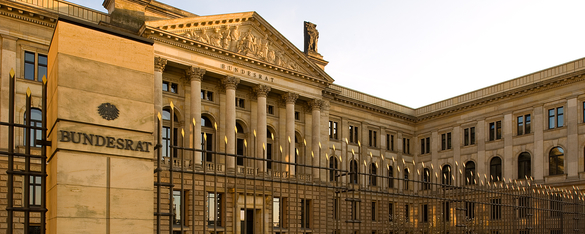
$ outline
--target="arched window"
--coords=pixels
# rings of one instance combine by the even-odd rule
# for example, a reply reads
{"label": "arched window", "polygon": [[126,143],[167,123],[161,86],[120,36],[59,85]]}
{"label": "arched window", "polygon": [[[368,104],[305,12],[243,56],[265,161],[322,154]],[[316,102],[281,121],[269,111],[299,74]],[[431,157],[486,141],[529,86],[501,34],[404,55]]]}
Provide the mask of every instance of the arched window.
{"label": "arched window", "polygon": [[375,163],[371,163],[370,165],[369,172],[370,176],[369,177],[369,185],[373,186],[377,186],[377,167]]}
{"label": "arched window", "polygon": [[472,161],[468,161],[465,165],[465,177],[466,179],[465,184],[467,185],[476,183],[475,178],[476,178],[475,163]]}
{"label": "arched window", "polygon": [[[174,116],[175,127],[171,132],[171,122],[170,124],[171,116],[171,110],[168,108],[164,108],[162,114],[163,123],[162,134],[161,132],[162,138],[162,157],[170,157],[171,151],[171,146],[173,145],[178,146],[178,131],[177,126],[178,118],[175,111]],[[177,157],[178,151],[177,149],[173,149],[173,157]],[[171,137],[174,141],[171,143]]]}
{"label": "arched window", "polygon": [[491,181],[500,181],[502,178],[502,165],[501,158],[499,157],[495,157],[491,159],[490,164],[490,177]]}
{"label": "arched window", "polygon": [[[236,137],[236,154],[239,155],[244,155],[245,153],[245,142],[244,144],[245,138],[245,134],[244,129],[240,123],[236,122],[236,132],[237,130]],[[237,158],[236,162],[238,166],[243,166],[244,164],[244,158],[242,157],[237,157]]]}
{"label": "arched window", "polygon": [[388,187],[390,188],[394,188],[394,175],[393,168],[392,166],[388,166]]}
{"label": "arched window", "polygon": [[[213,122],[206,116],[202,116],[201,119],[201,138],[202,150],[209,151],[214,151],[214,138],[215,130]],[[214,162],[214,158],[212,153],[210,152],[206,152],[205,155],[205,161],[208,162]]]}
{"label": "arched window", "polygon": [[[41,126],[42,128],[42,111],[39,109],[35,108],[31,108],[30,113],[31,114],[30,125],[32,127],[39,127],[39,128],[40,129],[30,129],[29,134],[27,134],[26,130],[24,133],[24,143],[25,145],[29,145],[33,147],[41,147],[41,145],[36,144],[36,140],[41,140],[42,138],[42,131],[40,128]],[[25,112],[24,118],[25,124],[26,122],[26,118],[27,114]]]}
{"label": "arched window", "polygon": [[404,170],[404,190],[409,190],[409,170],[410,169],[406,168]]}
{"label": "arched window", "polygon": [[354,184],[358,184],[358,165],[357,161],[353,160],[350,163],[350,183]]}
{"label": "arched window", "polygon": [[330,173],[329,174],[330,181],[338,181],[337,174],[338,174],[337,170],[339,169],[338,166],[338,161],[336,157],[335,156],[331,156],[329,162]]}
{"label": "arched window", "polygon": [[423,171],[423,181],[422,190],[426,190],[430,189],[430,170],[428,168],[424,168]]}
{"label": "arched window", "polygon": [[445,185],[450,185],[452,184],[451,169],[450,165],[444,165],[442,168],[442,184]]}
{"label": "arched window", "polygon": [[518,160],[518,179],[527,179],[531,178],[531,158],[529,153],[528,152],[524,152],[519,155]]}
{"label": "arched window", "polygon": [[564,174],[564,150],[560,147],[555,147],[550,150],[549,155],[549,175],[557,175]]}

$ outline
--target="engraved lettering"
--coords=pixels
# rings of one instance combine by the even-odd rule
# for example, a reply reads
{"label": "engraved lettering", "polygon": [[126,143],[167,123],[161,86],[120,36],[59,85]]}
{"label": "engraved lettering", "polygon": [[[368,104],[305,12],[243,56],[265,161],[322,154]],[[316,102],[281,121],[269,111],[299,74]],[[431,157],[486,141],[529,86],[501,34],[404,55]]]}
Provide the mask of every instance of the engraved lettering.
{"label": "engraved lettering", "polygon": [[107,137],[107,143],[106,147],[111,148],[115,148],[114,142],[115,144],[115,138],[111,137]]}
{"label": "engraved lettering", "polygon": [[144,152],[142,145],[142,142],[140,141],[139,140],[136,146],[136,150],[134,151],[139,151]]}
{"label": "engraved lettering", "polygon": [[93,136],[94,136],[93,134],[89,134],[89,135],[85,133],[83,133],[84,139],[84,140],[83,144],[86,145],[88,144],[88,140],[89,142],[90,145],[93,145]]}
{"label": "engraved lettering", "polygon": [[[104,146],[106,144],[106,140],[105,137],[104,137],[100,135],[95,135],[96,137],[96,141],[95,146]],[[100,140],[101,138],[101,142],[100,144]]]}
{"label": "engraved lettering", "polygon": [[148,146],[153,144],[149,142],[141,142],[144,144],[145,152],[150,152],[148,147],[150,147]]}
{"label": "engraved lettering", "polygon": [[61,134],[61,137],[60,142],[69,142],[71,140],[70,137],[70,133],[66,131],[60,130]]}
{"label": "engraved lettering", "polygon": [[119,138],[117,140],[117,144],[119,144],[115,147],[118,149],[124,149],[124,139]]}
{"label": "engraved lettering", "polygon": [[76,132],[71,131],[70,134],[71,132],[71,141],[74,143],[80,143],[81,139],[80,133],[79,135],[76,142],[75,138]]}
{"label": "engraved lettering", "polygon": [[131,151],[135,150],[132,148],[133,142],[133,141],[129,139],[125,139],[126,145],[125,150],[133,150]]}

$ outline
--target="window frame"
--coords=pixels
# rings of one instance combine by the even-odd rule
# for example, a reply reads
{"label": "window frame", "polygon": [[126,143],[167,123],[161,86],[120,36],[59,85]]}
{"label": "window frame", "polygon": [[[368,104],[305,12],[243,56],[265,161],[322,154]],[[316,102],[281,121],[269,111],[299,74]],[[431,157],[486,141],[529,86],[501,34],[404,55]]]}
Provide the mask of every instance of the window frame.
{"label": "window frame", "polygon": [[[23,55],[22,59],[23,63],[23,68],[22,79],[32,81],[42,82],[43,75],[48,77],[48,53],[40,53],[34,49],[27,49],[29,48],[23,50]],[[33,61],[27,60],[27,54],[33,55]],[[32,75],[27,72],[29,65],[32,66]],[[43,64],[40,57],[44,58],[45,63]],[[44,69],[44,72],[40,71]]]}

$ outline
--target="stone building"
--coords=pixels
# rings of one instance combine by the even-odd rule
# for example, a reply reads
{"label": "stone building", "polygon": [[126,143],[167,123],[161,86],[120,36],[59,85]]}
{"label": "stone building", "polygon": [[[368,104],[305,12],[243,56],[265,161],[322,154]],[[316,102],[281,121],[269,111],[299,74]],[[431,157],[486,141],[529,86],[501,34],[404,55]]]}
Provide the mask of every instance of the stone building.
{"label": "stone building", "polygon": [[[0,122],[10,123],[13,103],[14,132],[8,124],[0,126],[0,197],[0,233],[41,233],[44,224],[48,233],[350,233],[557,233],[585,229],[577,220],[584,218],[581,190],[585,183],[585,59],[576,60],[422,107],[414,109],[338,85],[324,70],[328,62],[318,53],[316,25],[305,21],[305,49],[301,51],[255,12],[200,16],[156,1],[134,0],[106,0],[103,4],[108,14],[64,1],[2,0],[0,4]],[[47,99],[43,99],[43,75],[47,77]],[[15,90],[13,101],[10,87],[13,79]],[[31,97],[27,108],[27,91]]]}

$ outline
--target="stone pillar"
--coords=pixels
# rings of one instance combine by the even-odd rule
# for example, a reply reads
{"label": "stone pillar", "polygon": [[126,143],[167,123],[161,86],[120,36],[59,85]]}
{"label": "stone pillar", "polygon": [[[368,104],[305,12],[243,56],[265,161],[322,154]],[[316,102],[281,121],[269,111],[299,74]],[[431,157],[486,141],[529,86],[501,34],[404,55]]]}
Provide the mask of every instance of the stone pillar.
{"label": "stone pillar", "polygon": [[[257,132],[256,149],[257,154],[253,157],[259,158],[266,159],[266,155],[264,152],[267,142],[267,132],[266,109],[266,98],[271,89],[268,85],[259,85],[254,88],[254,91],[257,97],[257,119],[258,125],[257,123],[258,128]],[[257,168],[262,172],[266,171],[266,161],[256,161]]]}
{"label": "stone pillar", "polygon": [[514,155],[513,148],[513,134],[514,130],[513,125],[513,117],[511,113],[504,115],[502,131],[503,131],[504,149],[504,153],[502,157],[501,156],[502,162],[502,179],[511,179],[517,177],[517,156]]}
{"label": "stone pillar", "polygon": [[[222,83],[224,84],[226,92],[226,114],[224,126],[225,126],[225,135],[227,138],[227,146],[226,150],[227,154],[235,154],[236,136],[235,130],[236,122],[236,111],[235,94],[237,86],[241,79],[231,76],[229,76],[222,79]],[[235,157],[229,155],[226,159],[226,165],[228,170],[235,170]],[[222,144],[226,144],[223,141]]]}
{"label": "stone pillar", "polygon": [[[295,103],[299,96],[298,94],[289,92],[281,96],[285,100],[286,106],[286,129],[287,155],[285,160],[286,162],[295,163],[295,121],[294,117]],[[291,175],[295,175],[295,165],[286,165],[286,169]]]}
{"label": "stone pillar", "polygon": [[569,176],[567,178],[578,179],[579,165],[579,153],[578,126],[578,120],[579,118],[577,97],[572,98],[568,99],[565,111],[566,115],[565,119],[567,124],[567,143],[566,157],[565,155],[566,161],[565,165],[567,169],[565,173]]}
{"label": "stone pillar", "polygon": [[[0,121],[5,122],[9,122],[9,88],[10,76],[9,74],[12,68],[17,73],[16,58],[16,48],[17,50],[16,40],[18,39],[7,35],[2,35],[1,40],[1,53],[0,64],[1,68],[0,81]],[[0,149],[8,149],[8,134],[0,134]],[[5,126],[0,126],[0,132],[8,132],[8,128]]]}
{"label": "stone pillar", "polygon": [[[312,134],[311,149],[313,153],[313,166],[319,166],[319,159],[320,129],[320,120],[321,108],[324,101],[317,99],[313,99],[315,100],[310,101],[309,104],[312,110]],[[313,167],[312,174],[314,180],[319,180],[319,169]]]}
{"label": "stone pillar", "polygon": [[[190,67],[187,71],[187,76],[190,80],[191,88],[191,104],[190,113],[192,117],[195,122],[195,126],[193,126],[193,130],[190,135],[191,135],[190,144],[193,144],[194,149],[201,149],[201,94],[201,82],[206,70],[196,67]],[[202,153],[196,151],[194,159],[194,163],[199,166],[202,162]],[[185,124],[192,125],[192,121],[186,121]],[[186,127],[186,129],[192,129],[190,128]]]}
{"label": "stone pillar", "polygon": [[154,103],[155,111],[154,116],[156,117],[159,112],[162,116],[162,81],[163,83],[162,75],[168,60],[160,57],[155,57],[154,62]]}
{"label": "stone pillar", "polygon": [[534,116],[531,125],[532,129],[534,133],[534,154],[532,158],[532,171],[535,181],[542,182],[544,179],[544,175],[548,173],[548,166],[545,170],[545,165],[548,165],[548,152],[544,157],[544,139],[545,119],[544,110],[543,106],[535,106],[533,110]]}

